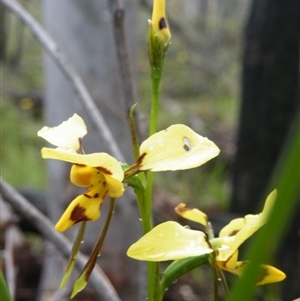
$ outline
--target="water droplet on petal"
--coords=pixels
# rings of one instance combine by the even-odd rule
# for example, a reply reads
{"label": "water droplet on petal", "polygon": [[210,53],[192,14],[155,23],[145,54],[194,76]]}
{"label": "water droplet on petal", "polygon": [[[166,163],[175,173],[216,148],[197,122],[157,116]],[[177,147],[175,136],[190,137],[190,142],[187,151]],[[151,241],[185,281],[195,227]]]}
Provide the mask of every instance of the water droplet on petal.
{"label": "water droplet on petal", "polygon": [[158,146],[160,147],[164,147],[165,145],[164,141],[162,140],[164,139],[159,138],[157,141]]}
{"label": "water droplet on petal", "polygon": [[150,258],[157,259],[164,256],[166,253],[164,249],[160,247],[153,247],[155,248],[148,249],[146,252],[146,256],[148,256]]}
{"label": "water droplet on petal", "polygon": [[163,237],[165,235],[164,230],[163,232],[162,230],[158,232],[158,235],[159,237]]}

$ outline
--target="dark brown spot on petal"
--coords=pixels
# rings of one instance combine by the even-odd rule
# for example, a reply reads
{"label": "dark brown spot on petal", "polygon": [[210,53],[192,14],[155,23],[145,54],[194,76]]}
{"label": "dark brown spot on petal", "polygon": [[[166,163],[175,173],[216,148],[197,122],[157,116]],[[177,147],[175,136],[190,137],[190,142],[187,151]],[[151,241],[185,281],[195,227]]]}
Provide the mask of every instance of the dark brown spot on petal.
{"label": "dark brown spot on petal", "polygon": [[112,175],[112,172],[109,170],[103,167],[99,166],[100,167],[96,167],[96,169],[103,173],[108,175]]}
{"label": "dark brown spot on petal", "polygon": [[88,198],[92,198],[92,196],[91,196],[86,193],[83,195]]}
{"label": "dark brown spot on petal", "polygon": [[106,182],[106,181],[103,181],[102,184],[105,188],[107,183]]}
{"label": "dark brown spot on petal", "polygon": [[99,193],[94,193],[96,194],[92,197],[94,198],[98,198],[99,197]]}
{"label": "dark brown spot on petal", "polygon": [[159,22],[159,29],[161,30],[168,27],[167,24],[165,17],[162,17]]}
{"label": "dark brown spot on petal", "polygon": [[86,209],[78,205],[76,205],[71,214],[70,219],[75,222],[75,224],[82,221],[88,221],[89,219],[85,214]]}
{"label": "dark brown spot on petal", "polygon": [[232,232],[227,235],[229,236],[234,236],[241,230],[236,230],[232,231]]}

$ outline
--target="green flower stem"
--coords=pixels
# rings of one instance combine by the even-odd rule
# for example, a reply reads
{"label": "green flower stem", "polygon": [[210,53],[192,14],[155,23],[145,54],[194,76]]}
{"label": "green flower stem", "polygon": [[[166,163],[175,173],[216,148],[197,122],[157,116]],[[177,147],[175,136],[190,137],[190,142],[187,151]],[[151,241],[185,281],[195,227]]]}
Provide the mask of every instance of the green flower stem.
{"label": "green flower stem", "polygon": [[161,81],[162,69],[156,70],[155,71],[156,67],[151,67],[151,71],[152,89],[152,100],[150,117],[149,134],[149,135],[153,135],[157,130],[157,121],[158,117],[159,103],[160,85]]}
{"label": "green flower stem", "polygon": [[218,267],[215,268],[217,268],[218,276],[219,274],[218,278],[221,279],[221,283],[223,288],[223,290],[225,294],[226,298],[229,298],[229,290],[226,279],[222,270]]}
{"label": "green flower stem", "polygon": [[66,270],[66,271],[61,282],[60,289],[62,289],[65,285],[75,265],[76,259],[79,252],[80,247],[83,240],[84,235],[86,227],[86,222],[84,221],[80,223],[80,226],[78,231],[72,248],[71,253],[68,264]]}
{"label": "green flower stem", "polygon": [[161,301],[163,298],[165,292],[171,284],[177,280],[178,278],[196,268],[204,264],[208,263],[210,258],[210,254],[203,254],[203,255],[191,257],[173,261],[166,269],[163,273],[162,276],[160,283],[160,288],[159,293],[160,291],[159,299],[157,299],[157,301]]}
{"label": "green flower stem", "polygon": [[[165,55],[168,47],[156,34],[150,25],[148,35],[148,52],[151,72],[152,94],[152,100],[150,117],[149,134],[151,137],[157,130],[157,123],[159,107],[160,86],[163,70]],[[144,201],[145,205],[144,212],[141,212],[141,216],[143,221],[144,234],[148,232],[153,228],[152,221],[152,197],[153,179],[153,175],[151,172],[147,174],[147,181]],[[159,263],[152,262],[148,262],[148,301],[157,301],[159,290]]]}
{"label": "green flower stem", "polygon": [[[213,285],[214,297],[214,301],[219,301],[218,284],[218,277],[217,268],[213,262],[212,266],[213,276]],[[215,259],[212,260],[215,261]]]}
{"label": "green flower stem", "polygon": [[107,234],[112,217],[114,211],[115,203],[115,198],[111,198],[110,200],[110,204],[105,222],[103,229],[99,238],[95,246],[89,259],[80,275],[76,281],[74,285],[73,290],[71,297],[72,298],[79,292],[83,290],[87,284],[90,276],[93,270],[96,263],[98,257],[101,251],[103,243]]}

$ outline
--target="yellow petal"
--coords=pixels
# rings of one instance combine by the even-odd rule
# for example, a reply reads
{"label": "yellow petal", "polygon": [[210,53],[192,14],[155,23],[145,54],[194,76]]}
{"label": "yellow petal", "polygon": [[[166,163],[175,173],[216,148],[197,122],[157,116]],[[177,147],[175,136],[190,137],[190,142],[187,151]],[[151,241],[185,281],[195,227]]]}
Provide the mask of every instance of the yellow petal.
{"label": "yellow petal", "polygon": [[165,130],[159,132],[151,136],[140,145],[140,157],[137,161],[140,170],[162,171],[169,170],[183,170],[197,167],[205,163],[219,154],[220,150],[213,142],[199,135],[187,126],[181,124],[177,124],[171,126]]}
{"label": "yellow petal", "polygon": [[113,157],[106,153],[96,153],[84,155],[82,154],[71,153],[59,150],[58,149],[42,148],[42,157],[46,159],[56,159],[77,164],[85,165],[97,168],[101,172],[121,181],[122,181],[124,177],[124,173],[122,168],[119,162]]}
{"label": "yellow petal", "polygon": [[248,262],[238,261],[237,262],[238,255],[238,251],[237,251],[226,261],[216,261],[217,266],[218,266],[222,269],[233,274],[238,275],[236,276],[241,276],[244,270],[244,268],[247,263]]}
{"label": "yellow petal", "polygon": [[186,205],[187,204],[181,203],[175,208],[176,213],[184,218],[201,224],[207,227],[208,222],[207,215],[201,211],[195,208],[187,208]]}
{"label": "yellow petal", "polygon": [[[283,281],[286,277],[285,273],[278,269],[272,266],[266,265],[261,265],[256,285],[261,285]],[[241,277],[244,272],[245,268],[248,263],[247,261],[236,261],[235,266],[231,266],[226,263],[228,262],[221,262],[217,261],[217,265],[222,269],[233,274],[238,276]]]}
{"label": "yellow petal", "polygon": [[261,285],[271,283],[279,282],[285,279],[286,278],[286,274],[280,270],[272,266],[266,265],[261,265],[261,269],[259,279],[256,285]]}
{"label": "yellow petal", "polygon": [[73,165],[70,172],[70,178],[72,183],[78,186],[82,187],[86,187],[91,186],[93,182],[95,182],[94,178],[97,177],[97,171],[94,167],[83,165]]}
{"label": "yellow petal", "polygon": [[154,0],[153,6],[152,19],[149,23],[152,27],[154,31],[160,39],[165,45],[168,44],[171,38],[171,34],[166,17],[165,10],[165,0]]}
{"label": "yellow petal", "polygon": [[100,182],[97,186],[92,189],[87,191],[85,194],[81,195],[74,199],[65,211],[55,226],[55,230],[62,232],[68,229],[78,222],[87,221],[93,221],[97,220],[100,216],[100,207],[103,202],[108,191]]}
{"label": "yellow petal", "polygon": [[78,151],[80,148],[80,143],[81,139],[85,136],[87,132],[85,124],[81,117],[75,114],[66,121],[63,122],[59,125],[55,127],[44,127],[38,132],[38,136],[43,138],[50,143],[56,146],[60,149],[69,151],[74,152]]}
{"label": "yellow petal", "polygon": [[168,221],[157,226],[145,235],[128,249],[127,255],[135,259],[149,261],[163,261],[180,259],[193,256],[196,256],[213,252],[213,250],[209,248],[208,243],[206,242],[204,233],[186,228],[177,223],[172,221]]}
{"label": "yellow petal", "polygon": [[113,177],[108,175],[104,175],[106,180],[108,192],[108,195],[113,198],[117,198],[122,196],[124,192],[124,187],[123,183]]}
{"label": "yellow petal", "polygon": [[238,249],[241,244],[260,228],[264,225],[267,219],[268,214],[272,207],[277,195],[277,191],[275,189],[267,198],[262,213],[255,215],[248,214],[243,218],[238,218],[233,220],[220,231],[219,237],[224,238],[228,237],[227,241],[224,241],[228,248],[220,251],[218,256],[216,260],[225,261]]}

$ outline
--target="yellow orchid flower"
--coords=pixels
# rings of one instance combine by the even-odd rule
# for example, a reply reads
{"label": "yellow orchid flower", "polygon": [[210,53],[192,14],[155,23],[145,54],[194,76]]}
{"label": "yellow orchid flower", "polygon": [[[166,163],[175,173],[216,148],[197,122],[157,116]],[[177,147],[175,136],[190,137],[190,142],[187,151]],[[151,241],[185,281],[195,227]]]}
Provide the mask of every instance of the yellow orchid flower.
{"label": "yellow orchid flower", "polygon": [[100,208],[107,194],[113,198],[119,197],[123,194],[124,188],[122,182],[124,177],[124,173],[120,164],[116,159],[106,153],[102,153],[84,154],[81,145],[81,141],[83,137],[87,132],[84,122],[78,115],[74,114],[71,118],[56,127],[51,128],[47,127],[42,128],[38,133],[38,135],[57,147],[56,149],[46,148],[42,148],[42,158],[56,159],[68,162],[73,163],[70,174],[71,181],[76,185],[82,187],[88,187],[87,191],[73,200],[65,211],[55,227],[59,231],[65,231],[75,224],[82,221],[94,221],[100,217]]}
{"label": "yellow orchid flower", "polygon": [[219,154],[220,150],[213,142],[206,138],[201,136],[188,127],[182,124],[176,124],[152,135],[140,145],[140,156],[135,164],[132,168],[142,171],[151,171],[155,172],[160,171],[183,170],[197,167],[205,163]]}
{"label": "yellow orchid flower", "polygon": [[150,21],[149,19],[149,25],[155,33],[163,43],[164,45],[168,44],[171,38],[171,32],[170,32],[166,16],[165,9],[165,0],[154,0],[153,5],[152,20]]}
{"label": "yellow orchid flower", "polygon": [[[247,262],[237,261],[238,255],[238,249],[241,244],[256,231],[265,224],[268,213],[276,198],[277,193],[275,189],[267,198],[263,211],[259,214],[255,215],[247,215],[243,218],[235,219],[222,229],[218,238],[208,239],[203,232],[189,229],[181,226],[175,222],[167,222],[159,225],[149,232],[127,250],[127,256],[140,260],[151,261],[160,261],[173,260],[206,254],[215,252],[216,256],[215,259],[216,265],[222,269],[237,275],[241,275]],[[257,285],[281,281],[286,277],[284,273],[274,267],[266,265],[261,265],[262,274],[260,273]],[[185,204],[181,204],[175,208],[177,213],[183,217],[206,226],[208,225],[207,216],[198,209],[185,208]],[[154,256],[158,249],[161,256]],[[197,236],[196,233],[203,234]]]}
{"label": "yellow orchid flower", "polygon": [[41,152],[44,159],[55,159],[73,163],[70,175],[72,183],[78,186],[85,187],[89,189],[83,194],[74,199],[68,207],[55,227],[59,231],[64,231],[80,221],[93,221],[99,218],[100,214],[100,207],[107,195],[113,198],[119,197],[123,194],[124,188],[122,182],[124,178],[141,171],[161,171],[186,169],[198,167],[219,154],[220,150],[213,142],[199,135],[187,126],[180,124],[174,125],[151,136],[140,145],[140,156],[136,162],[124,173],[123,169],[118,161],[107,153],[102,153],[84,154],[81,143],[83,138],[87,132],[85,123],[80,116],[76,114],[56,127],[43,127],[38,133],[38,135],[57,147],[55,148],[42,148]]}

